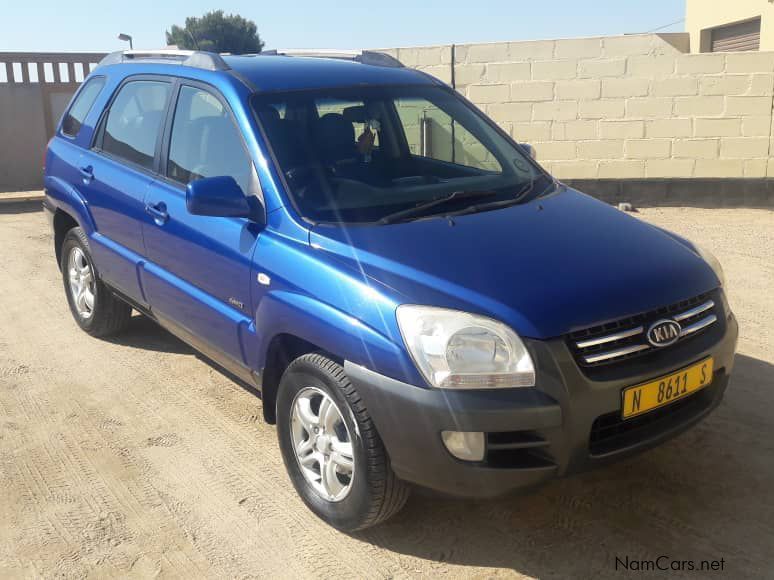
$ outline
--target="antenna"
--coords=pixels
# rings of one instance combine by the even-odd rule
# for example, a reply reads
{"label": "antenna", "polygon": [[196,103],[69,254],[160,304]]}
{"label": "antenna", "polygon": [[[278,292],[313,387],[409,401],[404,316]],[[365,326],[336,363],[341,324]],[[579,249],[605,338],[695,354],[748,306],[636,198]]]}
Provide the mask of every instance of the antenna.
{"label": "antenna", "polygon": [[194,44],[195,49],[198,51],[200,50],[199,44],[196,38],[193,33],[190,29],[187,29],[187,31],[192,40]]}

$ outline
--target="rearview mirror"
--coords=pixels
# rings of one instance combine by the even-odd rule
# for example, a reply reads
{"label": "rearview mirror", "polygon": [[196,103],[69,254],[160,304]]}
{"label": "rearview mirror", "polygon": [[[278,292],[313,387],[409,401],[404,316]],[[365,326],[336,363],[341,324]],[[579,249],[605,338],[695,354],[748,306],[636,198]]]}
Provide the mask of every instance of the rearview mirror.
{"label": "rearview mirror", "polygon": [[220,176],[199,179],[188,183],[186,191],[186,205],[190,214],[197,215],[219,217],[245,217],[249,218],[253,216],[253,211],[243,191],[234,178],[230,176]]}
{"label": "rearview mirror", "polygon": [[536,152],[535,148],[531,145],[527,143],[519,143],[519,144],[528,154],[532,159],[536,159]]}

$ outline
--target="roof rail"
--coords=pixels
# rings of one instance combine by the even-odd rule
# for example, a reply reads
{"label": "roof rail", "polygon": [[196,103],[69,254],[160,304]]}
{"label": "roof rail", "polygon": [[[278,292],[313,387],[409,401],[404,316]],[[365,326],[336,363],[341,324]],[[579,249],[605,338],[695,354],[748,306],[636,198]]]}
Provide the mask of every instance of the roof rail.
{"label": "roof rail", "polygon": [[273,56],[273,55],[297,57],[326,58],[349,60],[365,64],[378,66],[393,67],[399,68],[404,66],[398,59],[386,53],[368,50],[347,50],[325,49],[273,49],[262,51],[259,55]]}
{"label": "roof rail", "polygon": [[110,53],[100,61],[99,66],[130,62],[145,61],[167,63],[172,60],[175,64],[208,70],[229,70],[229,66],[219,54],[210,52],[168,49],[158,49],[156,50],[136,50],[118,51]]}

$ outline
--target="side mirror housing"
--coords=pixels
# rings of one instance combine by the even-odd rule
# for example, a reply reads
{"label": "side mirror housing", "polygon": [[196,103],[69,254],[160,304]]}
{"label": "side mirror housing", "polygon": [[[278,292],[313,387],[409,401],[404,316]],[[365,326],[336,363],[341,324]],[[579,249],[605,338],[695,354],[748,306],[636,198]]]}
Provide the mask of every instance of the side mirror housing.
{"label": "side mirror housing", "polygon": [[536,159],[536,150],[531,144],[525,143],[519,143],[519,144],[528,154],[532,159]]}
{"label": "side mirror housing", "polygon": [[188,183],[186,190],[186,205],[190,214],[197,215],[219,217],[240,217],[253,218],[254,211],[241,188],[232,176],[219,176],[199,179]]}

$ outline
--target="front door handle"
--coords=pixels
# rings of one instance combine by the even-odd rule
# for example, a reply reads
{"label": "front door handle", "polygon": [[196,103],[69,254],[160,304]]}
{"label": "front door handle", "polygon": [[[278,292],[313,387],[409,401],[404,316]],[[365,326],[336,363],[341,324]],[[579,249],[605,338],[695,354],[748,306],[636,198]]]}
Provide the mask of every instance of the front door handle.
{"label": "front door handle", "polygon": [[82,177],[84,184],[88,184],[94,179],[93,168],[90,164],[87,166],[79,167],[79,171]]}
{"label": "front door handle", "polygon": [[165,224],[169,217],[165,203],[161,202],[154,204],[147,204],[145,207],[145,212],[153,218],[156,225],[161,226]]}

